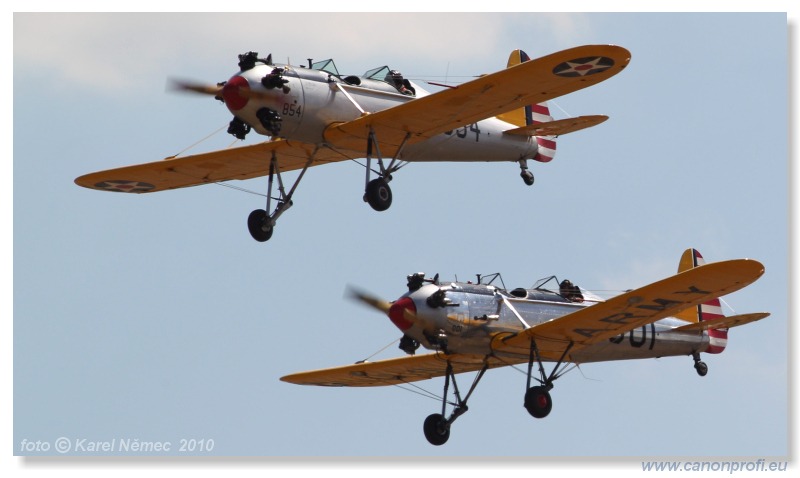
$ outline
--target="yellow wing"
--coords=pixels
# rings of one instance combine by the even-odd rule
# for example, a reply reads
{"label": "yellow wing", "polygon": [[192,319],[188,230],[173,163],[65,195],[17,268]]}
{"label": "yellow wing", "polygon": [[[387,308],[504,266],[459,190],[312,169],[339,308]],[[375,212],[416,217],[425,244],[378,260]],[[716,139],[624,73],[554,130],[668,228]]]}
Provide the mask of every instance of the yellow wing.
{"label": "yellow wing", "polygon": [[454,354],[450,355],[432,353],[432,354],[416,355],[374,362],[366,362],[320,370],[297,373],[281,377],[282,381],[302,385],[330,386],[335,387],[352,386],[357,387],[394,385],[439,377],[446,374],[447,361],[451,362],[454,374],[480,370],[485,362],[492,368],[519,363],[528,359],[505,360],[479,355]]}
{"label": "yellow wing", "polygon": [[268,174],[272,152],[276,155],[281,172],[301,169],[314,153],[313,166],[360,157],[357,153],[349,153],[345,151],[335,152],[329,149],[320,149],[314,154],[315,145],[283,140],[275,140],[258,144],[163,160],[91,173],[75,179],[76,184],[89,188],[117,192],[142,193],[153,192],[236,179],[248,179]]}
{"label": "yellow wing", "polygon": [[529,354],[531,340],[535,339],[538,348],[543,357],[551,360],[558,359],[570,343],[572,352],[617,335],[670,316],[683,309],[697,305],[738,290],[758,279],[764,272],[764,266],[756,260],[740,259],[717,262],[703,265],[588,307],[568,315],[537,325],[518,333],[497,334],[492,340],[492,349],[497,353]]}
{"label": "yellow wing", "polygon": [[587,45],[566,50],[516,65],[440,92],[408,101],[401,105],[364,116],[356,120],[329,126],[325,133],[326,140],[340,147],[348,149],[362,149],[371,128],[375,131],[384,156],[393,156],[397,148],[410,133],[409,141],[419,141],[462,126],[528,105],[540,103],[596,84],[622,71],[630,61],[630,52],[622,47],[607,45]]}

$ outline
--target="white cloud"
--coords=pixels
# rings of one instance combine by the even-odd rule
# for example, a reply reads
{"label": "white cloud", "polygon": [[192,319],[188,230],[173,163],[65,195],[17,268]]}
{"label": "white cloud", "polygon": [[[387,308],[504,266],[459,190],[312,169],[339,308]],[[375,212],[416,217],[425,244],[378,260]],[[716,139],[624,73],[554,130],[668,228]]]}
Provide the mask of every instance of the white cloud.
{"label": "white cloud", "polygon": [[559,48],[575,44],[575,32],[586,31],[586,19],[581,15],[565,14],[417,13],[336,13],[332,14],[274,13],[17,13],[14,17],[14,57],[17,74],[48,77],[54,81],[111,92],[133,90],[149,81],[163,82],[165,77],[190,71],[189,76],[214,75],[213,81],[223,80],[236,69],[237,55],[252,50],[264,55],[273,53],[276,61],[305,64],[307,58],[334,58],[343,74],[360,74],[367,69],[384,64],[415,74],[443,74],[449,70],[455,75],[472,75],[500,69],[507,59],[496,57],[496,52],[523,48],[535,57]]}

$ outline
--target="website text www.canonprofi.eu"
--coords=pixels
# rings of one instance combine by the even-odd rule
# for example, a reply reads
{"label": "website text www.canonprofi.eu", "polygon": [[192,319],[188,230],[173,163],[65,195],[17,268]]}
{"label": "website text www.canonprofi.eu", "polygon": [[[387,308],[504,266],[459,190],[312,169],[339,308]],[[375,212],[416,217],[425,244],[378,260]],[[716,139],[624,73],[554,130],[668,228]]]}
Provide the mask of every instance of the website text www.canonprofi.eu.
{"label": "website text www.canonprofi.eu", "polygon": [[739,472],[756,472],[787,471],[788,461],[769,461],[763,458],[755,460],[744,460],[736,461],[732,460],[702,461],[642,461],[642,471],[675,472],[727,472],[732,474]]}

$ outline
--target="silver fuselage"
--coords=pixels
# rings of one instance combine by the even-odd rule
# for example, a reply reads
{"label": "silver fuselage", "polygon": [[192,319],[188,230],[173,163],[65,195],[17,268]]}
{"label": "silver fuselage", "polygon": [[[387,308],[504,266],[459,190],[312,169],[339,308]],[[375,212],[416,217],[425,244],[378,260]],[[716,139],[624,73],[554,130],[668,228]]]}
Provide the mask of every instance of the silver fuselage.
{"label": "silver fuselage", "polygon": [[[336,75],[316,69],[283,65],[265,65],[261,64],[233,76],[230,82],[239,77],[246,79],[250,89],[259,94],[258,98],[250,98],[241,109],[230,109],[233,114],[261,134],[270,136],[271,132],[263,126],[257,117],[258,110],[266,107],[278,113],[281,118],[280,138],[325,146],[324,132],[331,124],[347,122],[358,118],[365,113],[372,113],[390,108],[429,94],[421,86],[412,83],[416,91],[416,96],[403,95],[386,82],[359,78],[360,85],[349,84]],[[530,137],[502,134],[515,126],[495,118],[489,118],[407,146],[397,159],[408,161],[515,161],[533,158],[537,152],[537,142]],[[261,79],[275,68],[282,68],[287,89],[276,88],[268,89],[262,86]]]}
{"label": "silver fuselage", "polygon": [[[508,355],[508,351],[492,349],[492,337],[499,332],[516,332],[558,318],[594,304],[590,301],[574,302],[565,299],[555,292],[539,289],[516,289],[513,294],[490,285],[462,283],[437,285],[428,284],[415,291],[402,295],[412,299],[416,308],[416,319],[412,327],[403,332],[418,341],[426,348],[436,349],[440,346],[430,338],[446,335],[448,353]],[[703,332],[679,332],[674,329],[687,323],[674,318],[666,318],[580,350],[570,354],[569,361],[577,363],[690,355],[696,352],[703,352],[708,346],[708,335]],[[430,307],[427,302],[428,297],[439,289],[444,290],[446,307]]]}

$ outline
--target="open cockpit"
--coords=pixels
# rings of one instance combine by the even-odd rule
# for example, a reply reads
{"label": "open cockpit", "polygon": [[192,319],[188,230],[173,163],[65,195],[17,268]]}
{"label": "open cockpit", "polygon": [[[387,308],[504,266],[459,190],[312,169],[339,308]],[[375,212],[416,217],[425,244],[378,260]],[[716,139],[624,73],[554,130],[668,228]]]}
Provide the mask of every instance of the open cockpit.
{"label": "open cockpit", "polygon": [[369,70],[360,76],[354,75],[342,76],[332,59],[328,59],[321,61],[315,61],[309,60],[309,69],[320,71],[329,74],[329,81],[340,81],[346,84],[354,86],[358,86],[375,90],[397,93],[401,93],[408,96],[415,96],[416,90],[409,80],[405,79],[401,73],[386,66],[377,67]]}

